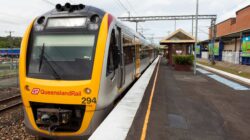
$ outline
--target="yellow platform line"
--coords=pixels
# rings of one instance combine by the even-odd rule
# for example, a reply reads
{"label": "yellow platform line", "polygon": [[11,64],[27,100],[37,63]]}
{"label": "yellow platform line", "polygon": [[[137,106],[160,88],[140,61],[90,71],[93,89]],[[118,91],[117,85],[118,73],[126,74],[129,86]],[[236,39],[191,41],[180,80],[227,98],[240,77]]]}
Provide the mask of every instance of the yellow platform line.
{"label": "yellow platform line", "polygon": [[152,88],[150,97],[148,106],[144,122],[143,127],[143,128],[140,140],[145,140],[146,136],[148,123],[150,115],[152,103],[153,95],[154,97],[155,87],[158,75],[159,67],[161,59],[160,57],[158,64],[156,74],[154,80],[153,86]]}

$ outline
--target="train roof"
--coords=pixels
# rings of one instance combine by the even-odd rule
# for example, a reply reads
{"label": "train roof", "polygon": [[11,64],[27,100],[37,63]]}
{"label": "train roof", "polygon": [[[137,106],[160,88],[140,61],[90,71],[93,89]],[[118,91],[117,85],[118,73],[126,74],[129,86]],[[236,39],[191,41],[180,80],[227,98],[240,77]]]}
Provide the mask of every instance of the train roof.
{"label": "train roof", "polygon": [[88,13],[91,14],[97,14],[102,17],[104,16],[106,12],[103,10],[92,6],[80,4],[76,5],[71,5],[70,3],[66,3],[64,6],[60,4],[57,4],[54,9],[51,10],[42,15],[43,16],[53,17],[54,16],[70,16],[83,15],[87,15]]}
{"label": "train roof", "polygon": [[[41,18],[45,18],[46,21],[48,17],[56,17],[73,16],[90,16],[94,14],[96,14],[101,18],[105,17],[103,16],[108,12],[106,12],[103,10],[93,6],[80,4],[76,5],[72,5],[69,3],[64,4],[66,5],[57,4],[54,9],[42,15],[36,19],[36,23],[40,21],[38,20]],[[135,31],[123,23],[113,16],[118,25],[124,30],[127,34],[135,36],[141,40],[143,44],[151,44],[147,39],[146,41],[145,37]],[[46,23],[46,22],[47,21],[43,22]],[[110,15],[112,15],[111,13]]]}

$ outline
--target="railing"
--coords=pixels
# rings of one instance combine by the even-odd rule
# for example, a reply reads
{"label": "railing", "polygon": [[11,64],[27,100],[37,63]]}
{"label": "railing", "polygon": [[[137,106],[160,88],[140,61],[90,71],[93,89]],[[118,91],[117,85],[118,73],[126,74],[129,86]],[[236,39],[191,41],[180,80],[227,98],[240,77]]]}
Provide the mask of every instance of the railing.
{"label": "railing", "polygon": [[[18,88],[19,84],[18,73],[19,65],[18,67],[19,62],[18,58],[16,58],[0,57],[0,91],[1,89],[1,88],[5,88],[15,86],[15,84]],[[8,80],[8,82],[5,82],[1,80],[10,79],[15,79],[16,77],[16,80]]]}

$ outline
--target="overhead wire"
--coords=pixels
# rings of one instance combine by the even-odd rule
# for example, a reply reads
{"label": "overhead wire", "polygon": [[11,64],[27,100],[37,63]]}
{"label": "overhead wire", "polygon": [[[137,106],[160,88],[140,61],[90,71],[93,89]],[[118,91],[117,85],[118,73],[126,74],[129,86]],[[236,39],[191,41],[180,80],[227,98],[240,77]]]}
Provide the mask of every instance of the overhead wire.
{"label": "overhead wire", "polygon": [[117,0],[113,0],[113,2],[116,4],[112,5],[112,6],[116,5],[114,6],[117,7],[117,10],[118,8],[120,12],[122,8],[123,9],[124,9],[118,2]]}
{"label": "overhead wire", "polygon": [[[123,3],[122,4],[120,0],[117,1],[120,2],[120,3],[129,14],[129,16],[133,15],[131,16],[135,15],[133,14],[138,15],[136,11],[132,5],[128,0],[126,0],[128,7],[130,7],[130,10],[126,7],[125,6]],[[143,31],[143,26],[140,24],[138,24],[139,28],[140,26]],[[134,13],[134,14],[131,12],[129,11],[133,11]]]}
{"label": "overhead wire", "polygon": [[130,12],[126,6],[119,0],[116,1],[119,2],[120,6],[121,4],[121,8],[122,6],[124,10],[128,12]]}
{"label": "overhead wire", "polygon": [[137,13],[133,6],[132,5],[128,0],[126,0],[131,10],[132,9],[133,10],[136,15],[137,15]]}

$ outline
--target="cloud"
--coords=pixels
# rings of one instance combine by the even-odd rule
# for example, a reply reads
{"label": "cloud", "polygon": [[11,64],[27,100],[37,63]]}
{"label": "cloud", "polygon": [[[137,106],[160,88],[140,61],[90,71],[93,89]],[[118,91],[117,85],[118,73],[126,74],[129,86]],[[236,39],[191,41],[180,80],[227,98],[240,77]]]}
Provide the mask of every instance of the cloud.
{"label": "cloud", "polygon": [[[10,1],[3,1],[0,6],[1,9],[0,14],[0,35],[7,35],[4,30],[13,30],[15,31],[14,35],[18,36],[22,36],[26,28],[33,19],[38,16],[54,8],[55,7],[44,0],[12,0]],[[186,15],[195,14],[195,8],[196,0],[142,0],[120,0],[127,8],[131,13],[133,15],[141,16],[156,15]],[[250,3],[250,0],[199,0],[199,14],[218,14],[218,22],[226,19],[234,15],[236,11]],[[68,0],[72,3],[82,3],[98,7],[112,14],[117,17],[120,16],[127,16],[128,14],[126,10],[122,7],[118,0],[109,0],[105,1],[97,0]],[[154,34],[154,36],[166,36],[169,32],[174,30],[174,21],[159,21],[157,22],[150,22],[140,23],[139,26],[149,30],[144,31],[145,34]],[[209,26],[211,21],[199,21],[199,28],[204,31],[203,33],[199,33],[199,39],[201,40],[209,38],[205,32],[209,30],[203,26]],[[177,28],[182,28],[188,32],[192,32],[191,21],[177,21]],[[46,0],[55,3],[59,3],[63,4],[67,1],[63,0]],[[135,23],[124,23],[131,27],[135,28]]]}
{"label": "cloud", "polygon": [[219,22],[221,21],[225,21],[223,20],[233,17],[237,16],[236,15],[236,11],[238,11],[238,10],[243,8],[249,5],[250,4],[250,0],[243,0],[239,2],[238,5],[235,5],[230,8],[227,10],[223,10],[222,14],[220,15],[219,16],[218,22],[219,20]]}

